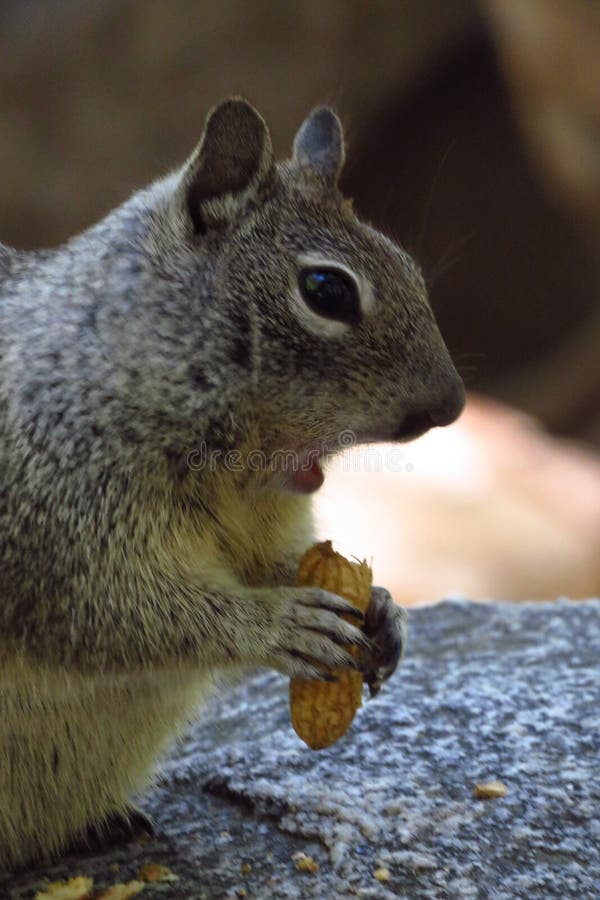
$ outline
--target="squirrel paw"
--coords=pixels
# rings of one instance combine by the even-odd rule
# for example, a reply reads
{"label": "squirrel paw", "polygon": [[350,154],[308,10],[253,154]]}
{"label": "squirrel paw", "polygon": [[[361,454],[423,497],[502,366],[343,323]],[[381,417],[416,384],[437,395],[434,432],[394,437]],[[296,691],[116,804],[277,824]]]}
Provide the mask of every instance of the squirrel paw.
{"label": "squirrel paw", "polygon": [[[365,651],[369,650],[371,642],[360,629],[363,619],[363,614],[343,598],[319,588],[291,588],[286,590],[275,627],[275,633],[268,652],[268,657],[263,663],[289,676],[322,680],[333,680],[328,670],[345,666],[360,670],[363,666],[343,647],[356,644]],[[342,614],[352,617],[357,624],[352,624],[341,618]]]}
{"label": "squirrel paw", "polygon": [[151,818],[135,805],[129,805],[125,811],[118,811],[111,814],[103,821],[90,825],[83,834],[74,840],[68,848],[68,852],[106,851],[113,846],[127,843],[148,837],[155,837],[155,831],[154,824]]}
{"label": "squirrel paw", "polygon": [[363,651],[363,669],[365,681],[369,687],[370,695],[372,699],[379,691],[383,682],[394,672],[404,652],[407,634],[407,615],[405,610],[396,604],[390,594],[385,588],[373,586],[371,602],[365,618],[364,631],[371,640],[371,647]]}

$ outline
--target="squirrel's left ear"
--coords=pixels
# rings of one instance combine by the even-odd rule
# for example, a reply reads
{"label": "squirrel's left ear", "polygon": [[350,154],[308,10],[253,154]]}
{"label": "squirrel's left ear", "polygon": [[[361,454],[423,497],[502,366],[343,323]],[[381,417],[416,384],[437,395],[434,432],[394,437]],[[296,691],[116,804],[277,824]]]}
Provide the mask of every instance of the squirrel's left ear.
{"label": "squirrel's left ear", "polygon": [[187,209],[197,232],[202,232],[213,225],[225,224],[235,218],[248,201],[265,192],[273,179],[275,168],[270,136],[265,122],[255,109],[244,99],[232,98],[217,105],[209,112],[202,137],[182,173],[181,188]]}
{"label": "squirrel's left ear", "polygon": [[320,107],[313,110],[303,123],[295,137],[293,149],[293,164],[299,168],[309,169],[329,182],[335,184],[340,176],[344,163],[345,156],[343,132],[341,122],[335,113],[329,107]]}

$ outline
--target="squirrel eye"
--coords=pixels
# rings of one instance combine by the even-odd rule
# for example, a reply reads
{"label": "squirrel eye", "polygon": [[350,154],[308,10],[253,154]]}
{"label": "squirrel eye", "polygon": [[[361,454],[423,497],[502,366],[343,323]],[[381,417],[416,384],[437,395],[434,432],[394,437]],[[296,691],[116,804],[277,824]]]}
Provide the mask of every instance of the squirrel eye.
{"label": "squirrel eye", "polygon": [[361,321],[361,308],[357,288],[353,279],[344,271],[333,268],[304,268],[299,272],[298,281],[301,294],[308,307],[314,312],[323,317],[355,325]]}

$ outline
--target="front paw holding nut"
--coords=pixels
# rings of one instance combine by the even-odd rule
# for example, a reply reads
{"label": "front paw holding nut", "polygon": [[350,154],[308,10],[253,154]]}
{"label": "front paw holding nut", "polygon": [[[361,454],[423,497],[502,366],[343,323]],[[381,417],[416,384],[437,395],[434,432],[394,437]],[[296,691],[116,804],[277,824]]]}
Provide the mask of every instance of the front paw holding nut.
{"label": "front paw holding nut", "polygon": [[340,667],[361,671],[361,664],[350,652],[350,647],[355,646],[367,651],[370,642],[362,630],[363,613],[342,597],[317,587],[283,588],[278,595],[278,608],[276,625],[272,632],[267,658],[260,661],[292,677],[329,681],[336,680],[331,671]]}
{"label": "front paw holding nut", "polygon": [[371,645],[362,651],[361,657],[364,679],[369,688],[371,698],[377,695],[383,682],[394,672],[404,652],[407,635],[407,615],[405,610],[396,604],[390,594],[385,588],[373,586],[371,590],[371,601],[366,613],[363,631],[370,639]]}

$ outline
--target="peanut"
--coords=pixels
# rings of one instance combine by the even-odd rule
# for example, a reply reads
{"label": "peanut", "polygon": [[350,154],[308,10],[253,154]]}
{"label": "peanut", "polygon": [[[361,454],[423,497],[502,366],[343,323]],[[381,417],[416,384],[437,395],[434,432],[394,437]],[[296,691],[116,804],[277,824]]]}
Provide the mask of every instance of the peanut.
{"label": "peanut", "polygon": [[[346,667],[333,670],[331,674],[338,679],[335,683],[297,678],[290,679],[290,708],[292,725],[300,738],[313,750],[322,749],[333,744],[343,736],[351,725],[356,711],[361,704],[362,688],[362,674]],[[300,586],[316,586],[344,597],[365,614],[371,598],[372,571],[366,562],[352,562],[333,550],[331,541],[325,541],[310,548],[300,561],[296,582]],[[358,648],[352,646],[349,651],[356,658],[359,653]]]}

